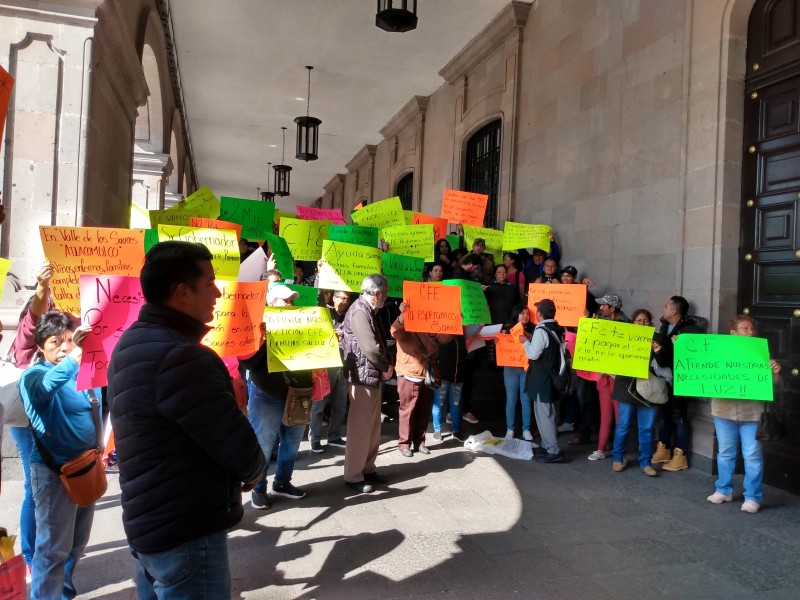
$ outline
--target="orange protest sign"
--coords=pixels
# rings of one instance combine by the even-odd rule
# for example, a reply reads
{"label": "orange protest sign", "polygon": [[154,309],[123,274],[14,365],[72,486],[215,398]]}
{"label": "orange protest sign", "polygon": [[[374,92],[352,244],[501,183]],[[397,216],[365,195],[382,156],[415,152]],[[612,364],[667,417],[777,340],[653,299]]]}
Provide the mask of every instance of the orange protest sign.
{"label": "orange protest sign", "polygon": [[242,225],[236,223],[220,220],[201,217],[189,217],[189,227],[225,230],[231,230],[235,231],[238,239],[242,239]]}
{"label": "orange protest sign", "polygon": [[217,279],[216,284],[222,295],[216,302],[214,310],[214,319],[209,325],[211,329],[201,342],[222,357],[231,357],[254,353],[258,349],[260,342],[260,326],[263,316],[263,310],[266,303],[267,281],[249,282],[241,282]]}
{"label": "orange protest sign", "polygon": [[454,286],[406,281],[403,285],[403,298],[406,305],[404,316],[406,330],[412,332],[424,332],[459,335],[463,333],[461,313],[461,288]]}
{"label": "orange protest sign", "polygon": [[434,232],[434,242],[437,242],[442,239],[446,239],[448,224],[447,219],[435,217],[420,213],[414,213],[412,220],[412,225],[427,224],[432,224]]}
{"label": "orange protest sign", "polygon": [[81,314],[80,297],[80,274],[139,276],[144,260],[144,230],[138,230],[86,227],[68,227],[40,226],[40,234],[46,259],[52,264],[54,273],[51,283],[51,292],[57,308],[77,316]]}
{"label": "orange protest sign", "polygon": [[528,365],[528,361],[523,344],[519,341],[519,337],[512,334],[506,334],[500,333],[495,336],[496,356],[496,362],[497,366],[519,367],[527,369]]}
{"label": "orange protest sign", "polygon": [[4,127],[7,114],[12,88],[13,88],[14,80],[6,70],[0,65],[0,146],[2,143]]}
{"label": "orange protest sign", "polygon": [[536,323],[536,308],[535,303],[544,298],[552,300],[556,307],[556,321],[562,326],[576,327],[580,319],[584,317],[586,302],[587,286],[583,284],[529,284],[528,305],[532,318]]}
{"label": "orange protest sign", "polygon": [[518,323],[513,326],[509,331],[509,333],[517,339],[524,333],[524,328],[522,324],[518,322]]}
{"label": "orange protest sign", "polygon": [[488,200],[488,195],[455,190],[445,189],[444,193],[441,213],[441,217],[453,223],[473,225],[473,226],[482,227],[484,223],[485,213]]}

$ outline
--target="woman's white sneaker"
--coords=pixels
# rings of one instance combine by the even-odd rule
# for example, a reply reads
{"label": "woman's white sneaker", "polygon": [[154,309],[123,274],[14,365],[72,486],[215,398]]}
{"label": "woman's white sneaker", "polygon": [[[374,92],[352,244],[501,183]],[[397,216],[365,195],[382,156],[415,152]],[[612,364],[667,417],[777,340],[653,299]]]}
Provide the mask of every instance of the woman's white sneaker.
{"label": "woman's white sneaker", "polygon": [[713,504],[721,504],[725,502],[731,502],[733,497],[729,494],[723,494],[717,491],[716,490],[713,494],[707,497],[707,501]]}

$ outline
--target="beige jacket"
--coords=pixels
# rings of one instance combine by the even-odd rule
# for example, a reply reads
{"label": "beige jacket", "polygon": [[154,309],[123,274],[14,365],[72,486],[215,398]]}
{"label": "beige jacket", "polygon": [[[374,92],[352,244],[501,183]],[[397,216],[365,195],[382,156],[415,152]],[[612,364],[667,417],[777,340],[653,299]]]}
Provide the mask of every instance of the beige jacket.
{"label": "beige jacket", "polygon": [[711,412],[713,416],[733,421],[742,422],[758,422],[765,407],[765,403],[760,401],[740,400],[723,399],[711,398]]}
{"label": "beige jacket", "polygon": [[404,315],[400,314],[391,327],[391,335],[396,341],[397,355],[395,369],[398,375],[406,375],[416,378],[425,378],[425,358],[427,354],[436,360],[438,356],[440,344],[448,343],[455,337],[450,334],[438,334],[409,332],[404,329]]}

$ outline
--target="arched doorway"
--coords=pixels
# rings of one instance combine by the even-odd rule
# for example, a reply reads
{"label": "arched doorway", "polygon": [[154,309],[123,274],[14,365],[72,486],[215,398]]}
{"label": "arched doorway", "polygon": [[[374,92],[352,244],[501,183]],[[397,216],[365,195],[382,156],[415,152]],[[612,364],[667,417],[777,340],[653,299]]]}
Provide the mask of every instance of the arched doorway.
{"label": "arched doorway", "polygon": [[765,481],[800,493],[800,384],[800,328],[800,190],[800,0],[757,0],[750,14],[748,32],[744,108],[744,144],[742,168],[742,205],[738,308],[756,319],[760,336],[768,338],[771,355],[782,363],[783,384],[773,406],[785,420],[789,434],[784,441],[765,445]]}

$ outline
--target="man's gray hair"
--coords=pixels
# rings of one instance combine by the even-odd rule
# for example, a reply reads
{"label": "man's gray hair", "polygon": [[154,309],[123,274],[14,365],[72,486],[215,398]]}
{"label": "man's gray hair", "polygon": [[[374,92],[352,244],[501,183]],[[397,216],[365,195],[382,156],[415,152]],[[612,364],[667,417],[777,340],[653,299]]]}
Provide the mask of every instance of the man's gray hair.
{"label": "man's gray hair", "polygon": [[361,285],[361,290],[363,294],[373,295],[380,291],[388,291],[388,281],[386,277],[379,273],[374,273],[365,277]]}

